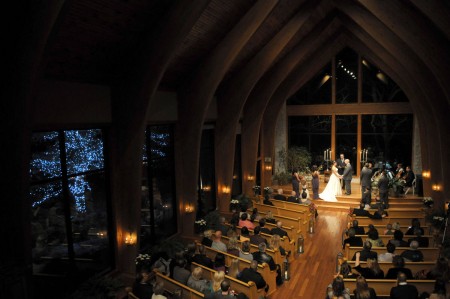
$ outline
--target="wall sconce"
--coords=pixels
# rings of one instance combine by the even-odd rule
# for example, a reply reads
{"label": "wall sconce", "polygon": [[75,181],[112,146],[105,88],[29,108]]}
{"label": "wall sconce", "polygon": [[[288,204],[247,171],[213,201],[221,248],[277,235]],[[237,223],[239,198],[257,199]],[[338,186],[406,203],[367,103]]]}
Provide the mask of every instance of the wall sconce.
{"label": "wall sconce", "polygon": [[136,239],[131,232],[127,234],[125,238],[124,242],[127,246],[131,246],[136,244]]}
{"label": "wall sconce", "polygon": [[187,205],[185,208],[185,212],[187,213],[191,213],[194,212],[194,207],[190,205]]}
{"label": "wall sconce", "polygon": [[209,186],[205,186],[201,189],[206,192],[207,192],[211,190],[211,187]]}
{"label": "wall sconce", "polygon": [[265,170],[270,171],[272,170],[272,165],[266,165],[265,168]]}
{"label": "wall sconce", "polygon": [[234,174],[236,175],[233,175],[233,180],[237,180],[238,179],[238,175]]}
{"label": "wall sconce", "polygon": [[422,174],[423,178],[428,178],[428,180],[431,176],[431,172],[429,171],[423,171]]}
{"label": "wall sconce", "polygon": [[432,186],[432,190],[435,191],[441,191],[441,186],[438,184],[433,184]]}
{"label": "wall sconce", "polygon": [[247,177],[248,182],[249,181],[253,181],[254,180],[254,176],[251,174],[250,173]]}
{"label": "wall sconce", "polygon": [[230,187],[228,185],[224,185],[222,188],[222,193],[225,194],[229,194],[230,192]]}

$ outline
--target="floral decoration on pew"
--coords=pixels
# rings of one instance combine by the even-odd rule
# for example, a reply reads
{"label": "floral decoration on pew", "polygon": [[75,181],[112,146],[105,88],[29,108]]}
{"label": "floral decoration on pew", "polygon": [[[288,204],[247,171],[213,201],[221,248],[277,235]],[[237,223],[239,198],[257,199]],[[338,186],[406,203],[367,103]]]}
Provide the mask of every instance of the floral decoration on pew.
{"label": "floral decoration on pew", "polygon": [[197,233],[201,233],[205,231],[207,223],[204,219],[199,219],[194,222],[195,227],[193,228],[195,228],[195,232]]}
{"label": "floral decoration on pew", "polygon": [[262,188],[258,185],[254,185],[252,189],[253,189],[254,193],[255,196],[260,195],[261,189]]}
{"label": "floral decoration on pew", "polygon": [[150,268],[151,256],[148,254],[139,254],[135,259],[135,263],[137,268],[139,269],[146,268]]}
{"label": "floral decoration on pew", "polygon": [[237,199],[231,199],[230,204],[230,211],[234,211],[232,210],[238,211],[240,206],[240,201]]}
{"label": "floral decoration on pew", "polygon": [[312,201],[309,205],[309,212],[316,217],[318,216],[317,207]]}
{"label": "floral decoration on pew", "polygon": [[423,200],[424,205],[427,205],[425,206],[431,207],[432,206],[434,202],[432,197],[424,197]]}
{"label": "floral decoration on pew", "polygon": [[264,195],[269,195],[273,193],[273,189],[270,187],[268,186],[264,188]]}

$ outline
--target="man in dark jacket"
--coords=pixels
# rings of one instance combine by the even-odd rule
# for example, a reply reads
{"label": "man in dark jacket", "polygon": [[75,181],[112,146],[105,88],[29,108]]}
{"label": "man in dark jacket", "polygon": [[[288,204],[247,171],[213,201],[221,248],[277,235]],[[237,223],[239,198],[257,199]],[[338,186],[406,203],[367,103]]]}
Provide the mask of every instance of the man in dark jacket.
{"label": "man in dark jacket", "polygon": [[266,221],[266,219],[265,218],[261,218],[259,221],[260,231],[261,233],[270,234],[271,234],[271,230],[265,227]]}
{"label": "man in dark jacket", "polygon": [[267,246],[267,240],[263,237],[260,234],[261,228],[260,226],[256,226],[254,230],[254,234],[250,236],[250,243],[255,245],[259,245],[261,243],[265,243]]}
{"label": "man in dark jacket", "polygon": [[363,242],[361,237],[356,237],[355,234],[355,230],[354,228],[350,228],[347,233],[348,234],[348,238],[344,240],[343,247],[344,250],[347,243],[349,246],[354,247],[361,247],[363,246]]}
{"label": "man in dark jacket", "polygon": [[365,192],[366,188],[369,188],[369,192],[371,188],[371,185],[372,171],[369,167],[369,163],[365,163],[364,167],[362,168],[360,176],[361,192]]}
{"label": "man in dark jacket", "polygon": [[287,199],[288,202],[296,203],[299,203],[298,198],[296,196],[296,192],[294,191],[292,191],[291,196],[290,195]]}
{"label": "man in dark jacket", "polygon": [[273,196],[275,198],[273,199],[279,200],[286,201],[286,197],[283,195],[283,191],[282,189],[278,189],[277,191],[278,193]]}
{"label": "man in dark jacket", "polygon": [[207,257],[205,253],[205,249],[203,245],[199,245],[198,247],[198,251],[199,253],[194,255],[192,258],[192,262],[194,262],[209,268],[213,268],[213,264],[212,260],[208,257]]}
{"label": "man in dark jacket", "polygon": [[384,209],[388,209],[389,206],[388,201],[389,181],[388,176],[387,178],[386,171],[382,169],[382,173],[378,181],[378,187],[379,191],[380,203],[383,205]]}
{"label": "man in dark jacket", "polygon": [[[360,261],[367,261],[367,259],[377,259],[377,253],[373,251],[371,251],[372,245],[370,241],[365,241],[363,246],[363,250],[361,251],[360,252]],[[352,259],[352,261],[355,261],[356,259],[356,252]]]}
{"label": "man in dark jacket", "polygon": [[407,278],[405,274],[400,272],[398,275],[397,282],[398,285],[392,288],[390,292],[390,298],[393,299],[414,299],[418,298],[418,292],[417,288],[413,285],[407,284]]}
{"label": "man in dark jacket", "polygon": [[414,233],[416,236],[416,237],[408,239],[408,242],[410,245],[412,241],[417,241],[418,243],[420,248],[425,248],[429,246],[429,238],[427,237],[423,237],[422,234],[422,230],[420,229],[416,229],[415,228]]}
{"label": "man in dark jacket", "polygon": [[365,233],[364,227],[359,226],[358,220],[353,220],[352,225],[352,227],[355,231],[355,235],[364,235]]}
{"label": "man in dark jacket", "polygon": [[250,281],[254,282],[257,288],[258,289],[262,289],[264,288],[266,292],[268,291],[269,287],[264,279],[261,274],[257,272],[258,265],[258,261],[252,260],[249,268],[245,268],[238,277],[241,281],[248,283]]}
{"label": "man in dark jacket", "polygon": [[286,231],[282,229],[282,222],[280,221],[277,222],[277,227],[272,229],[271,231],[271,235],[275,235],[276,234],[280,236],[281,238],[285,236],[287,236],[290,242],[290,239]]}
{"label": "man in dark jacket", "polygon": [[405,251],[401,253],[401,255],[406,261],[411,262],[422,262],[424,259],[423,253],[419,250],[418,251],[419,245],[419,244],[416,240],[412,241],[410,245],[410,249],[406,250]]}
{"label": "man in dark jacket", "polygon": [[253,259],[259,263],[257,264],[267,263],[269,266],[270,270],[274,270],[276,269],[276,265],[272,257],[266,253],[265,254],[266,248],[266,244],[264,243],[260,243],[258,246],[259,251],[252,254],[253,255]]}

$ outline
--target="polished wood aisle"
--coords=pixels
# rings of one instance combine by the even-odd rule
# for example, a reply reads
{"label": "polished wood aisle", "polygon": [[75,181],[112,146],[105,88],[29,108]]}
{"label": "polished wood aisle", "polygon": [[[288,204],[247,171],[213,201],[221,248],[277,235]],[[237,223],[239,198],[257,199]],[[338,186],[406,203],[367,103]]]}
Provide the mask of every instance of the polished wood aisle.
{"label": "polished wood aisle", "polygon": [[291,263],[291,279],[283,284],[275,293],[270,296],[270,299],[285,298],[303,298],[308,299],[325,297],[327,285],[331,282],[335,273],[336,256],[342,247],[341,242],[341,235],[343,230],[346,226],[346,219],[347,213],[343,211],[322,211],[317,218],[315,233],[305,241],[305,253],[297,257],[295,261]]}

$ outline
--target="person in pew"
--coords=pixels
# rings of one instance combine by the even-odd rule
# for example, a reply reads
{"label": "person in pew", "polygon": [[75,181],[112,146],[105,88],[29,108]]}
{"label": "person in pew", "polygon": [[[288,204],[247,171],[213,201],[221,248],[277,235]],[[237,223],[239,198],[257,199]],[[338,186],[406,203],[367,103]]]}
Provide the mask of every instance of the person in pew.
{"label": "person in pew", "polygon": [[361,202],[362,203],[365,205],[363,206],[370,206],[371,202],[371,192],[370,187],[365,187],[364,192],[363,190]]}
{"label": "person in pew", "polygon": [[392,225],[392,227],[395,233],[396,230],[397,231],[401,231],[401,227],[399,222],[394,222]]}
{"label": "person in pew", "polygon": [[344,260],[340,266],[338,275],[342,276],[344,278],[357,278],[358,276],[358,275],[352,272],[352,268],[351,267],[348,263],[347,260]]}
{"label": "person in pew", "polygon": [[413,218],[411,222],[411,227],[406,231],[405,235],[415,235],[415,233],[414,233],[416,229],[421,230],[421,233],[423,236],[424,232],[424,231],[422,227],[421,226],[420,220],[416,218]]}
{"label": "person in pew", "polygon": [[234,278],[238,278],[240,276],[239,265],[239,261],[236,257],[235,259],[232,259],[228,270],[227,275],[232,277]]}
{"label": "person in pew", "polygon": [[438,278],[437,280],[436,278],[435,285],[433,291],[428,298],[431,299],[445,299],[449,297],[447,297],[446,286],[446,280],[445,280]]}
{"label": "person in pew", "polygon": [[253,260],[256,260],[259,264],[266,263],[269,265],[270,270],[272,270],[272,271],[277,269],[277,267],[272,257],[265,252],[267,247],[265,243],[261,243],[259,244],[258,245],[258,251],[252,253],[253,257]]}
{"label": "person in pew", "polygon": [[377,232],[378,234],[378,231],[374,225],[373,224],[369,224],[368,226],[367,235],[369,235],[371,233]]}
{"label": "person in pew", "polygon": [[442,279],[446,281],[450,280],[450,271],[449,262],[446,258],[442,257],[438,258],[435,265],[431,270],[426,273],[426,278],[429,279]]}
{"label": "person in pew", "polygon": [[363,242],[361,237],[356,237],[355,229],[352,226],[347,232],[348,238],[345,239],[343,243],[343,249],[345,249],[346,245],[347,244],[348,244],[352,247],[361,247],[363,246]]}
{"label": "person in pew", "polygon": [[197,254],[193,256],[192,261],[196,263],[212,269],[213,268],[213,264],[212,260],[208,257],[206,256],[205,251],[206,253],[205,248],[203,245],[199,245],[198,248],[198,252]]}
{"label": "person in pew", "polygon": [[226,225],[226,222],[225,217],[221,216],[219,219],[220,223],[219,222],[218,230],[219,230],[223,233],[221,234],[226,236],[228,232],[229,228],[229,227],[230,226]]}
{"label": "person in pew", "polygon": [[214,231],[212,230],[206,230],[203,234],[203,238],[201,242],[204,245],[208,247],[211,247],[213,242],[212,237],[214,233]]}
{"label": "person in pew", "polygon": [[356,254],[359,253],[360,253],[360,260],[363,261],[367,261],[368,258],[377,260],[377,253],[373,251],[371,251],[372,245],[369,241],[365,241],[363,245],[363,250],[355,253],[352,259],[352,261],[355,261],[356,259]]}
{"label": "person in pew", "polygon": [[418,251],[419,245],[420,244],[416,241],[412,241],[410,245],[410,249],[406,250],[401,253],[401,256],[408,262],[422,262],[424,259],[423,254],[419,249]]}
{"label": "person in pew", "polygon": [[[284,248],[280,245],[281,241],[281,240],[280,236],[275,234],[274,236],[273,234],[270,240],[268,248],[273,249],[277,248],[282,256],[285,256],[286,254],[286,252]],[[288,254],[290,253],[289,251]]]}
{"label": "person in pew", "polygon": [[187,267],[190,268],[192,261],[192,259],[196,253],[196,247],[195,243],[189,243],[186,248],[185,254],[184,255],[187,263]]}
{"label": "person in pew", "polygon": [[393,262],[392,262],[394,267],[389,269],[387,273],[385,278],[388,279],[394,279],[398,276],[400,272],[404,274],[409,279],[413,279],[413,276],[411,271],[409,268],[405,268],[405,262],[403,257],[399,256],[394,256],[393,258]]}
{"label": "person in pew", "polygon": [[221,271],[226,272],[225,259],[225,255],[222,253],[217,253],[214,260],[214,264],[213,269],[217,271]]}
{"label": "person in pew", "polygon": [[407,247],[409,246],[408,242],[404,241],[403,238],[403,234],[400,230],[396,230],[394,233],[394,239],[389,240],[389,243],[391,243],[395,245],[397,247]]}
{"label": "person in pew", "polygon": [[275,205],[270,201],[269,196],[267,193],[264,197],[263,204],[273,206]]}
{"label": "person in pew", "polygon": [[187,286],[195,290],[204,294],[207,294],[211,292],[211,282],[205,279],[203,279],[203,271],[201,267],[196,267],[192,272],[187,282]]}
{"label": "person in pew", "polygon": [[359,220],[353,220],[352,225],[353,229],[355,230],[355,234],[358,235],[364,235],[365,233],[364,227],[360,227],[358,221]]}
{"label": "person in pew", "polygon": [[264,289],[267,294],[269,287],[268,285],[260,273],[257,272],[258,266],[258,262],[254,259],[251,263],[249,268],[245,268],[239,276],[238,279],[246,283],[250,281],[254,282],[258,290],[260,289]]}
{"label": "person in pew", "polygon": [[369,279],[380,279],[384,278],[384,273],[381,269],[376,259],[367,259],[367,267],[362,267],[360,264],[360,257],[361,253],[357,251],[356,255],[355,253],[356,257],[355,265],[353,269],[359,272],[364,278]]}
{"label": "person in pew", "polygon": [[250,243],[247,239],[247,241],[243,241],[241,244],[241,249],[239,253],[239,257],[247,260],[252,261],[253,260],[253,256],[251,252],[250,254]]}
{"label": "person in pew", "polygon": [[279,200],[286,201],[286,197],[283,194],[283,189],[278,189],[277,192],[278,193],[274,195],[273,198],[277,200]]}
{"label": "person in pew", "polygon": [[163,295],[164,291],[164,283],[162,282],[157,282],[154,287],[154,292],[151,298],[152,299],[167,299],[167,297]]}
{"label": "person in pew", "polygon": [[347,287],[346,289],[343,278],[340,276],[336,276],[331,284],[328,285],[327,290],[327,299],[332,299],[336,298],[337,299],[339,298],[350,299],[350,291]]}
{"label": "person in pew", "polygon": [[386,226],[386,230],[384,231],[384,235],[393,235],[395,231],[393,228],[391,223],[388,223]]}
{"label": "person in pew", "polygon": [[276,222],[276,218],[275,220],[271,211],[267,211],[266,215],[265,219],[266,217],[266,222],[269,223],[276,224],[277,220]]}
{"label": "person in pew", "polygon": [[405,273],[401,272],[398,274],[397,281],[397,286],[393,287],[390,292],[390,298],[393,299],[417,299],[418,297],[418,291],[416,287],[407,283],[408,276]]}
{"label": "person in pew", "polygon": [[[309,197],[309,193],[304,190],[303,190],[301,194],[301,196],[299,200],[299,203],[307,205],[310,205],[311,203],[311,201]],[[317,214],[317,211],[316,209],[316,213]],[[316,215],[316,217],[318,216]]]}
{"label": "person in pew", "polygon": [[138,274],[135,282],[132,289],[133,294],[140,298],[150,298],[153,294],[153,286],[155,282],[155,273],[152,271],[147,270],[149,269],[142,269]]}
{"label": "person in pew", "polygon": [[242,242],[246,241],[250,241],[250,236],[248,228],[244,226],[244,227],[241,228],[241,233],[238,239]]}
{"label": "person in pew", "polygon": [[240,220],[238,225],[241,227],[246,227],[253,230],[255,226],[249,219],[248,221],[248,215],[247,213],[243,213],[241,216]]}
{"label": "person in pew", "polygon": [[416,237],[408,239],[408,243],[411,244],[412,241],[416,241],[419,243],[419,247],[422,248],[427,248],[429,245],[429,238],[425,237],[422,236],[422,231],[419,229],[415,229],[414,233]]}
{"label": "person in pew", "polygon": [[269,229],[265,227],[266,221],[266,219],[265,218],[261,218],[259,221],[260,231],[261,233],[270,234],[271,234],[271,233],[270,229]]}
{"label": "person in pew", "polygon": [[234,211],[230,219],[230,225],[233,226],[238,226],[239,224],[240,219],[239,214],[237,211]]}
{"label": "person in pew", "polygon": [[226,252],[227,250],[227,246],[221,241],[222,235],[221,231],[220,230],[215,232],[213,242],[211,246],[211,248],[221,251]]}
{"label": "person in pew", "polygon": [[291,194],[292,195],[287,198],[287,202],[295,203],[299,203],[297,196],[297,193],[294,191],[292,191]]}
{"label": "person in pew", "polygon": [[212,293],[217,292],[219,291],[221,287],[221,283],[224,281],[225,277],[225,272],[221,271],[218,271],[213,274],[212,285]]}
{"label": "person in pew", "polygon": [[186,266],[186,261],[183,259],[178,259],[177,262],[176,266],[174,267],[173,274],[173,279],[183,284],[187,284],[187,282],[191,274],[190,271],[185,268]]}
{"label": "person in pew", "polygon": [[234,293],[231,289],[231,285],[230,281],[225,279],[221,282],[219,290],[213,293],[211,293],[205,296],[205,299],[235,299]]}
{"label": "person in pew", "polygon": [[277,227],[276,227],[271,230],[271,234],[274,235],[276,234],[280,236],[281,237],[287,236],[287,237],[290,242],[290,239],[286,231],[282,229],[282,222],[280,221],[277,222]]}
{"label": "person in pew", "polygon": [[376,293],[374,289],[369,287],[364,277],[362,276],[358,276],[356,280],[356,288],[353,292],[355,299],[377,299],[377,297]]}
{"label": "person in pew", "polygon": [[231,254],[235,256],[239,256],[239,249],[237,237],[231,237],[228,242],[227,247],[227,253]]}
{"label": "person in pew", "polygon": [[257,208],[253,208],[252,213],[250,217],[250,221],[253,223],[256,220],[260,221],[259,220],[261,217],[259,213],[258,214],[258,210]]}
{"label": "person in pew", "polygon": [[267,240],[263,237],[260,234],[261,228],[260,226],[256,226],[253,232],[254,234],[250,236],[250,243],[256,245],[257,245],[263,242],[264,243],[267,245]]}
{"label": "person in pew", "polygon": [[372,247],[383,247],[384,245],[384,244],[381,238],[380,238],[377,230],[373,230],[368,233],[368,238],[365,240],[368,241],[372,244]]}
{"label": "person in pew", "polygon": [[387,252],[382,254],[378,255],[378,261],[381,262],[392,262],[395,255],[394,253],[396,248],[395,244],[389,243],[386,245]]}

